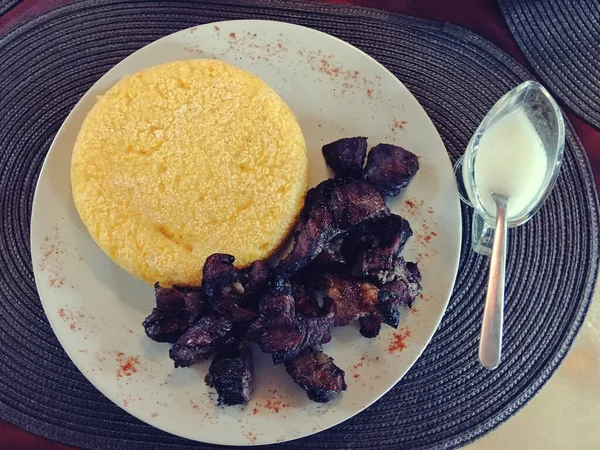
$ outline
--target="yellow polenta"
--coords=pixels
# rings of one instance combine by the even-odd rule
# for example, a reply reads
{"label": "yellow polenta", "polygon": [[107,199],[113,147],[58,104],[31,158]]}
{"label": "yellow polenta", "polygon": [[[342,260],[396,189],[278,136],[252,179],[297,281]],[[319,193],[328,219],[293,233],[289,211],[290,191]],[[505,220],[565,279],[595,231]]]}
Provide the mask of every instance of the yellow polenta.
{"label": "yellow polenta", "polygon": [[297,120],[282,99],[260,79],[236,67],[214,60],[191,60],[174,62],[146,69],[121,80],[102,97],[87,115],[77,138],[72,157],[71,178],[74,201],[83,222],[98,245],[121,267],[149,283],[197,285],[201,281],[203,265],[207,256],[215,252],[231,253],[240,267],[269,256],[279,247],[295,224],[303,203],[307,187],[308,173],[305,142]]}

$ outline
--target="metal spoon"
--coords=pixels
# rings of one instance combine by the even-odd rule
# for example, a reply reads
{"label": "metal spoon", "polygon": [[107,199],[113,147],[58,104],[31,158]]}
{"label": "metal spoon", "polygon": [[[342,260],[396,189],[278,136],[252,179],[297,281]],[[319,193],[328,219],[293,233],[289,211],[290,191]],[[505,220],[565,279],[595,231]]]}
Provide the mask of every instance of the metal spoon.
{"label": "metal spoon", "polygon": [[502,337],[504,306],[505,271],[507,232],[507,219],[506,215],[508,198],[492,193],[492,197],[495,202],[497,210],[496,222],[493,245],[490,263],[490,268],[487,293],[480,340],[479,357],[481,364],[487,369],[492,370],[499,366],[502,347]]}

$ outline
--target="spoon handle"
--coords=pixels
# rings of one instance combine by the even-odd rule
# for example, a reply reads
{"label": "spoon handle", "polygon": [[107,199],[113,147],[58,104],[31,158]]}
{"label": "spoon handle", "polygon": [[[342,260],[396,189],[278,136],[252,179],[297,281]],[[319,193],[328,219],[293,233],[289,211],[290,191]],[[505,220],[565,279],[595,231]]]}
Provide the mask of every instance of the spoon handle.
{"label": "spoon handle", "polygon": [[497,209],[497,216],[490,266],[488,286],[479,347],[479,358],[482,365],[486,368],[492,370],[499,366],[502,346],[502,336],[504,305],[505,267],[507,235],[507,219],[506,215],[507,201],[505,197],[493,194]]}

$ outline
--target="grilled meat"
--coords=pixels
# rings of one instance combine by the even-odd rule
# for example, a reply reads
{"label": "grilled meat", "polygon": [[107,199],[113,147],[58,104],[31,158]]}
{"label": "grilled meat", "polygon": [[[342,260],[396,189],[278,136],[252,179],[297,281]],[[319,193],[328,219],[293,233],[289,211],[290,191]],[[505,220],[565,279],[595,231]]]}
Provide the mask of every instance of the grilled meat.
{"label": "grilled meat", "polygon": [[370,184],[363,181],[328,180],[315,187],[307,200],[306,221],[295,234],[293,250],[280,262],[277,268],[278,273],[287,277],[311,263],[315,258],[325,250],[328,243],[338,235],[348,232],[364,223],[386,216],[390,214],[384,199],[377,189]]}
{"label": "grilled meat", "polygon": [[407,240],[413,234],[410,225],[407,220],[397,215],[392,214],[381,221],[379,242],[376,248],[370,249],[364,252],[361,264],[361,269],[363,274],[377,278],[380,282],[384,283],[393,279],[393,274],[394,268],[400,257],[400,254]]}
{"label": "grilled meat", "polygon": [[307,347],[329,342],[331,338],[330,328],[332,324],[331,315],[317,316],[305,316],[295,312],[295,303],[290,283],[279,279],[268,294],[264,296],[260,303],[259,316],[251,325],[248,332],[248,337],[256,341],[263,352],[271,354],[275,365],[293,357]]}
{"label": "grilled meat", "polygon": [[200,360],[206,359],[223,346],[232,344],[230,333],[233,327],[233,322],[228,317],[215,313],[211,313],[202,318],[182,335],[172,347],[169,352],[170,358],[174,361],[175,367],[187,367]]}
{"label": "grilled meat", "polygon": [[330,208],[333,214],[337,227],[342,230],[346,231],[359,224],[375,219],[381,218],[390,214],[389,208],[386,206],[385,199],[380,193],[372,184],[362,181],[356,181],[351,183],[338,186],[332,189],[331,196]]}
{"label": "grilled meat", "polygon": [[403,188],[407,186],[412,178],[419,169],[419,164],[417,156],[409,151],[401,147],[389,144],[379,144],[371,149],[367,157],[367,162],[364,171],[364,179],[375,185],[386,195],[394,196],[399,194]]}
{"label": "grilled meat", "polygon": [[352,138],[344,138],[323,146],[322,151],[326,162],[335,172],[337,176],[344,177],[361,178],[362,176],[364,162],[367,152],[367,137],[354,137]]}
{"label": "grilled meat", "polygon": [[218,352],[213,359],[206,377],[206,381],[209,386],[214,387],[218,395],[218,404],[228,406],[232,405],[247,404],[253,392],[254,376],[254,370],[251,351],[246,345],[231,347]]}
{"label": "grilled meat", "polygon": [[154,287],[155,293],[156,306],[148,317],[143,321],[143,326],[148,337],[158,342],[175,342],[189,327],[195,323],[202,314],[207,312],[207,306],[198,288],[187,287],[183,286],[162,287],[157,282]]}
{"label": "grilled meat", "polygon": [[320,306],[315,293],[302,283],[295,281],[291,281],[292,294],[295,304],[295,311],[300,314],[308,316],[313,316],[318,314],[320,310]]}
{"label": "grilled meat", "polygon": [[286,369],[288,373],[299,386],[306,391],[309,398],[316,402],[324,403],[329,401],[339,392],[346,390],[347,386],[344,377],[344,371],[335,365],[332,358],[328,356],[320,350],[313,348],[308,348],[296,356],[285,363]]}

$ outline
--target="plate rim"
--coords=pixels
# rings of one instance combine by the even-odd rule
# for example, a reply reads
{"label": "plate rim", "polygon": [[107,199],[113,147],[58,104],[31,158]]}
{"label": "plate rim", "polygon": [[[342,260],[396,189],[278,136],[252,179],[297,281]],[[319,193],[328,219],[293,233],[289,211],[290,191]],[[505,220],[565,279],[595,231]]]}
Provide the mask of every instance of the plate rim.
{"label": "plate rim", "polygon": [[[33,275],[36,287],[45,316],[62,348],[76,368],[90,384],[113,403],[128,414],[148,425],[171,435],[192,441],[210,444],[235,446],[242,447],[247,446],[270,445],[293,441],[320,433],[338,425],[356,416],[372,405],[385,395],[404,378],[430,344],[444,317],[456,283],[462,250],[462,210],[455,177],[451,176],[455,194],[456,221],[455,225],[459,238],[456,244],[456,256],[452,265],[448,265],[452,275],[448,293],[440,304],[440,312],[427,337],[426,342],[419,351],[415,352],[414,360],[388,389],[376,396],[346,417],[331,423],[317,431],[310,430],[304,433],[281,440],[265,442],[249,442],[242,444],[196,438],[191,436],[173,432],[166,428],[150,422],[132,410],[125,409],[114,395],[96,385],[84,372],[78,363],[77,358],[73,358],[63,343],[66,339],[62,338],[56,331],[56,322],[48,312],[46,307],[51,303],[45,300],[39,287],[42,283],[39,278],[39,271],[32,258]],[[385,66],[367,53],[355,46],[335,36],[313,28],[288,22],[276,20],[252,19],[234,19],[203,23],[179,30],[152,41],[120,60],[100,76],[86,91],[73,106],[56,133],[51,143],[40,170],[34,193],[30,222],[30,248],[34,249],[34,242],[33,223],[36,216],[38,192],[41,188],[42,175],[46,169],[50,155],[59,137],[74,114],[84,99],[97,84],[117,67],[137,53],[161,41],[166,40],[177,34],[188,32],[203,27],[226,26],[231,24],[258,23],[265,23],[300,29],[305,33],[315,33],[326,39],[332,39],[365,57],[395,79],[406,91],[409,95],[406,100],[423,111],[424,115],[435,131],[435,137],[446,153],[449,170],[454,174],[452,163],[447,149],[436,126],[427,112],[404,83]],[[196,59],[207,59],[200,56]]]}

